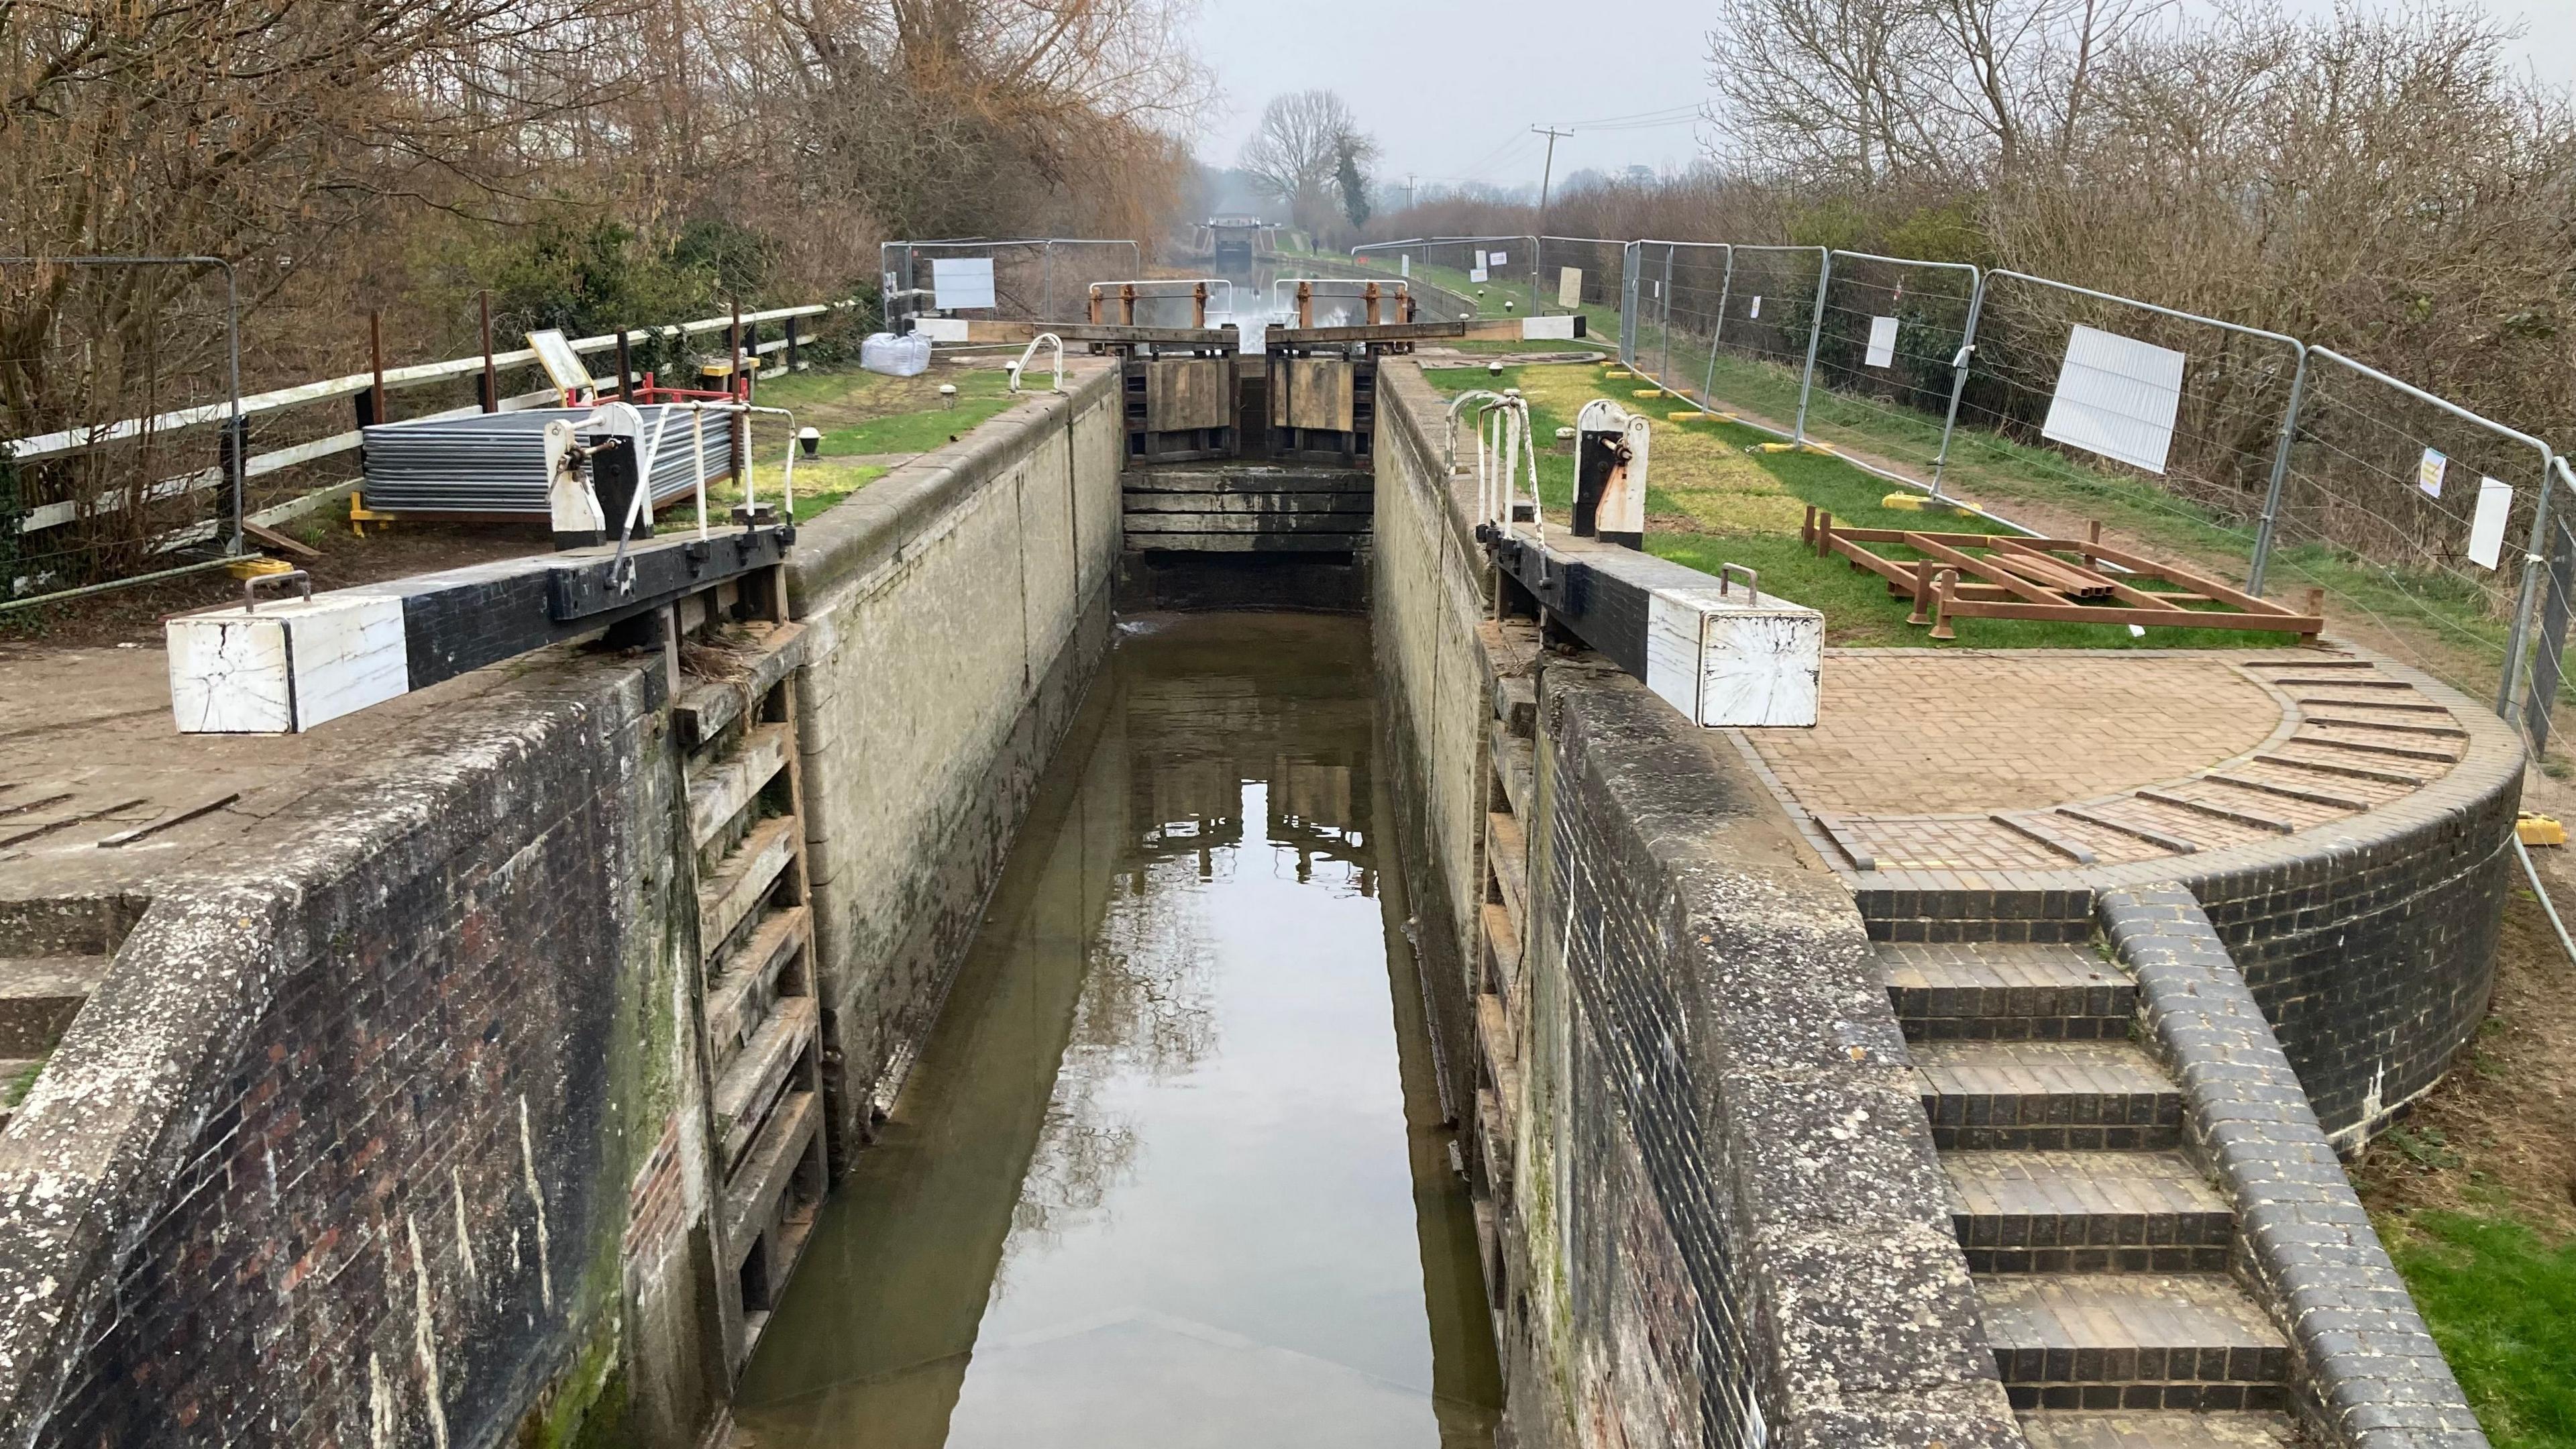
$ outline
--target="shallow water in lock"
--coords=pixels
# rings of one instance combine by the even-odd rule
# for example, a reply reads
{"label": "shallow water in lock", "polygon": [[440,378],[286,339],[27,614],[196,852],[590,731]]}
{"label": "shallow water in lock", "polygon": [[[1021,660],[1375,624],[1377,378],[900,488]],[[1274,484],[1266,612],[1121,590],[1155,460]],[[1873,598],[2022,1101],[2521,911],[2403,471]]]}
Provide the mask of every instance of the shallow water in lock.
{"label": "shallow water in lock", "polygon": [[763,1449],[929,1449],[933,1446],[1489,1446],[1501,1398],[1467,1191],[1452,1173],[1393,846],[1366,623],[1356,618],[1285,614],[1166,617],[1127,624],[1044,783],[950,996],[881,1132],[830,1202],[737,1394],[736,1423]]}

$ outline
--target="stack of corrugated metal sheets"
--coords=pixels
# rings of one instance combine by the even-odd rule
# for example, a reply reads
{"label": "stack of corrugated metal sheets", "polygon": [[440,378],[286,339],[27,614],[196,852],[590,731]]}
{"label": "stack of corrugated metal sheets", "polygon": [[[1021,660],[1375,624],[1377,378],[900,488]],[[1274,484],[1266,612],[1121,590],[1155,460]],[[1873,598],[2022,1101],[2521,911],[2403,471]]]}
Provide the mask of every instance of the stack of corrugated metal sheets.
{"label": "stack of corrugated metal sheets", "polygon": [[[568,420],[577,425],[583,445],[595,444],[607,435],[605,428],[581,427],[594,416],[590,409],[539,408],[520,411],[374,425],[363,430],[363,491],[368,508],[388,512],[455,512],[545,515],[549,512],[544,430],[549,421]],[[686,409],[664,405],[640,406],[645,439],[661,435],[650,487],[656,505],[692,490],[695,476],[690,459],[691,420]],[[703,419],[701,445],[710,482],[729,473],[728,415],[710,414]]]}

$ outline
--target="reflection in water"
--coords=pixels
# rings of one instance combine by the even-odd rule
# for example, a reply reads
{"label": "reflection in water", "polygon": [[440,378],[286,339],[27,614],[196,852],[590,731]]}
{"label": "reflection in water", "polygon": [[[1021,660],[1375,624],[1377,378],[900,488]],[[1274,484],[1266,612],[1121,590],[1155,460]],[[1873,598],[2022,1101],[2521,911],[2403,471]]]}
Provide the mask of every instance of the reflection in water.
{"label": "reflection in water", "polygon": [[737,1419],[763,1449],[931,1449],[935,1446],[1488,1446],[1500,1397],[1468,1203],[1449,1169],[1398,878],[1375,823],[1389,814],[1372,768],[1376,741],[1366,626],[1356,619],[1237,614],[1168,620],[1133,630],[1107,668],[1041,795],[942,1017],[877,1144],[834,1200],[740,1390]]}

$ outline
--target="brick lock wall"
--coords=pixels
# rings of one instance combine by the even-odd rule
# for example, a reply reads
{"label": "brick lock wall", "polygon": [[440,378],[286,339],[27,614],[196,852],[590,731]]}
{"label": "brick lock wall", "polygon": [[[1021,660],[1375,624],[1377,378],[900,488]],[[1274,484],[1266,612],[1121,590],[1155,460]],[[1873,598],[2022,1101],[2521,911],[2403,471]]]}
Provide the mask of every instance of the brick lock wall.
{"label": "brick lock wall", "polygon": [[382,779],[314,799],[304,817],[277,820],[278,853],[241,866],[279,901],[257,968],[205,985],[202,1010],[239,1016],[181,1091],[197,1121],[125,1242],[84,1297],[56,1402],[11,1427],[35,1445],[482,1445],[501,1442],[592,1342],[612,1342],[627,1175],[668,1110],[670,963],[692,959],[668,891],[679,783],[661,740],[659,673],[594,665],[583,676],[514,701],[520,718],[421,742],[421,761],[389,767]]}
{"label": "brick lock wall", "polygon": [[2354,838],[2320,840],[2292,860],[2186,880],[2268,1017],[2329,1135],[2346,1148],[2388,1124],[2403,1105],[2433,1085],[2475,1034],[2491,995],[2504,896],[2515,874],[2511,837],[2519,800],[2519,773],[2496,775],[2465,771],[2427,791],[2418,816]]}

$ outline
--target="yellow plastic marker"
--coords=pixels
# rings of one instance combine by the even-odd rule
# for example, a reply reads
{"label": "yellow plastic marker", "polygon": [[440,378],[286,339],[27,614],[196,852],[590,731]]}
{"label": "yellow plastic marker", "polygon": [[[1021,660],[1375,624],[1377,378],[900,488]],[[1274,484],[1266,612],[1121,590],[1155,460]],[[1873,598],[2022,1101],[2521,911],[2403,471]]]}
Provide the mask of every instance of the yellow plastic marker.
{"label": "yellow plastic marker", "polygon": [[2524,811],[2517,817],[2516,828],[2518,839],[2526,846],[2565,846],[2568,838],[2564,825],[2556,819]]}
{"label": "yellow plastic marker", "polygon": [[1881,501],[1882,508],[1898,511],[1918,511],[1955,515],[1967,513],[1968,509],[1949,500],[1932,498],[1908,492],[1896,492],[1884,496]]}
{"label": "yellow plastic marker", "polygon": [[284,560],[260,555],[251,555],[235,559],[225,565],[226,572],[237,580],[293,572],[296,566]]}

